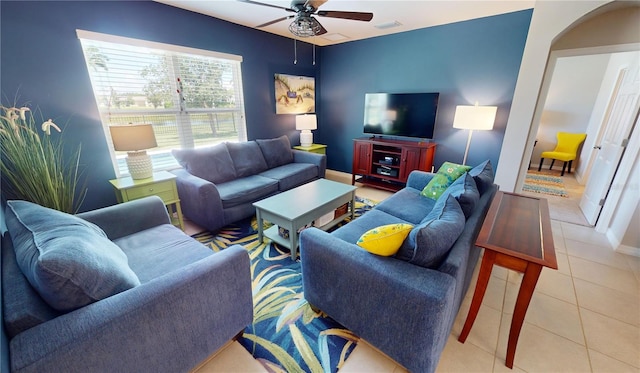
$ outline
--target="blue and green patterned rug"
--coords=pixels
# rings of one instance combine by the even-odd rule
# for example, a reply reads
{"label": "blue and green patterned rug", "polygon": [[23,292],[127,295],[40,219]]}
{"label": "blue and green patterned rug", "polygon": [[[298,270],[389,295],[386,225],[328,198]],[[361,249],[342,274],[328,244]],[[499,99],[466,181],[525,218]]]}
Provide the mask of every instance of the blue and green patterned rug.
{"label": "blue and green patterned rug", "polygon": [[[245,330],[239,341],[269,372],[336,372],[341,366],[355,347],[359,338],[323,313],[315,313],[304,298],[300,265],[299,261],[291,261],[289,250],[273,243],[266,239],[261,245],[257,241],[257,223],[255,217],[227,226],[215,234],[207,232],[196,234],[195,238],[215,251],[220,251],[234,244],[240,244],[248,250],[250,256],[254,305],[254,321]],[[376,202],[356,198],[356,217],[372,208]]]}

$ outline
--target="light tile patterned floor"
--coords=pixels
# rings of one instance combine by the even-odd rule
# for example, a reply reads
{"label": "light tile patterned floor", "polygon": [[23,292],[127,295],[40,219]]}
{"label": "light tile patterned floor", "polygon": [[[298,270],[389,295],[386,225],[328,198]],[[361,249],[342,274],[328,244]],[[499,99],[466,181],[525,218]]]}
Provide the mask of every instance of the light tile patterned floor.
{"label": "light tile patterned floor", "polygon": [[[504,365],[509,327],[521,277],[518,273],[495,266],[477,319],[465,344],[456,341],[466,317],[475,284],[475,278],[463,303],[438,366],[437,372],[640,372],[640,258],[617,253],[611,249],[605,236],[588,227],[552,220],[552,226],[559,268],[556,272],[545,267],[538,283],[521,332],[515,357],[514,369],[510,370]],[[406,370],[365,342],[360,342],[339,372],[357,372],[381,372],[398,373]],[[235,347],[226,348],[202,366],[199,372],[260,371],[249,361],[254,359],[235,342]],[[385,198],[389,193],[369,188],[358,188],[357,195],[379,201]],[[351,183],[339,174],[328,174],[328,178]]]}

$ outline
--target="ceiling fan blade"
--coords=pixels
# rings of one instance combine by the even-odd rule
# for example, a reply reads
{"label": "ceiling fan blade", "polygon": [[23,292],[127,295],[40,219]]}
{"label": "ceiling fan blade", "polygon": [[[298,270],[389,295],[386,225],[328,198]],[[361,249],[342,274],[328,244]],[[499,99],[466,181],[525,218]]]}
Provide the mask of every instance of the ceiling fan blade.
{"label": "ceiling fan blade", "polygon": [[316,9],[316,10],[325,3],[328,1],[326,0],[307,0],[306,4],[304,5],[309,5]]}
{"label": "ceiling fan blade", "polygon": [[292,16],[287,16],[276,19],[269,22],[264,23],[260,25],[255,26],[259,28],[261,27],[265,27],[275,23],[277,23],[281,21],[295,17],[294,15],[290,15]]}
{"label": "ceiling fan blade", "polygon": [[280,9],[282,9],[291,12],[295,12],[295,10],[293,9],[275,5],[264,3],[259,2],[250,0],[237,0],[237,1],[246,3],[264,6]]}
{"label": "ceiling fan blade", "polygon": [[326,34],[328,32],[317,19],[316,21],[319,26],[320,26],[320,30],[316,33],[315,34],[316,36]]}
{"label": "ceiling fan blade", "polygon": [[348,19],[353,20],[366,21],[370,21],[373,17],[373,13],[358,12],[340,11],[317,11],[316,15],[321,16],[335,18]]}

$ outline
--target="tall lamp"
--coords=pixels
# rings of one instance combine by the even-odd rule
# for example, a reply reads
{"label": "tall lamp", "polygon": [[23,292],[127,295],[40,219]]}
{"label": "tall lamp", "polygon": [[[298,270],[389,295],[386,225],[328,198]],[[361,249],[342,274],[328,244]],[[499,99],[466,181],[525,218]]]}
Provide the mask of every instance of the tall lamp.
{"label": "tall lamp", "polygon": [[468,129],[469,133],[463,160],[463,164],[466,164],[467,157],[473,132],[475,130],[491,130],[493,127],[497,110],[497,106],[479,106],[476,102],[476,106],[458,105],[456,108],[453,125],[453,128],[462,129]]}
{"label": "tall lamp", "polygon": [[306,147],[310,147],[313,143],[313,135],[310,131],[317,129],[317,120],[315,114],[305,114],[296,116],[296,130],[301,130],[300,136],[300,140],[301,146]]}
{"label": "tall lamp", "polygon": [[144,124],[140,125],[133,125],[111,126],[109,127],[115,151],[127,151],[126,163],[132,179],[143,179],[153,177],[153,167],[151,157],[146,153],[146,149],[156,147],[157,145],[153,129],[151,124]]}

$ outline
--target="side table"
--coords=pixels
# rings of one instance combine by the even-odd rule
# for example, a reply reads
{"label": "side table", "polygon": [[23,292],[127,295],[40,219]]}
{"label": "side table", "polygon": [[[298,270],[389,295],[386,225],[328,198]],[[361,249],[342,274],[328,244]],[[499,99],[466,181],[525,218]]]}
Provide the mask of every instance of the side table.
{"label": "side table", "polygon": [[307,147],[301,146],[295,146],[292,148],[299,150],[320,154],[326,154],[326,151],[327,145],[317,144],[311,144],[313,145]]}
{"label": "side table", "polygon": [[155,195],[159,197],[163,200],[169,211],[170,216],[173,222],[174,211],[177,215],[177,224],[184,231],[184,225],[182,213],[175,180],[176,176],[166,171],[159,172],[154,172],[152,177],[144,179],[133,179],[129,177],[114,179],[109,181],[115,189],[116,196],[118,203],[121,203],[149,196]]}
{"label": "side table", "polygon": [[494,264],[513,270],[524,273],[515,306],[509,334],[505,366],[512,368],[518,339],[531,298],[543,266],[557,270],[557,264],[552,234],[547,200],[543,198],[536,198],[512,193],[498,192],[492,202],[476,242],[476,246],[485,248],[470,309],[459,339],[463,344],[469,334],[481,305]]}

